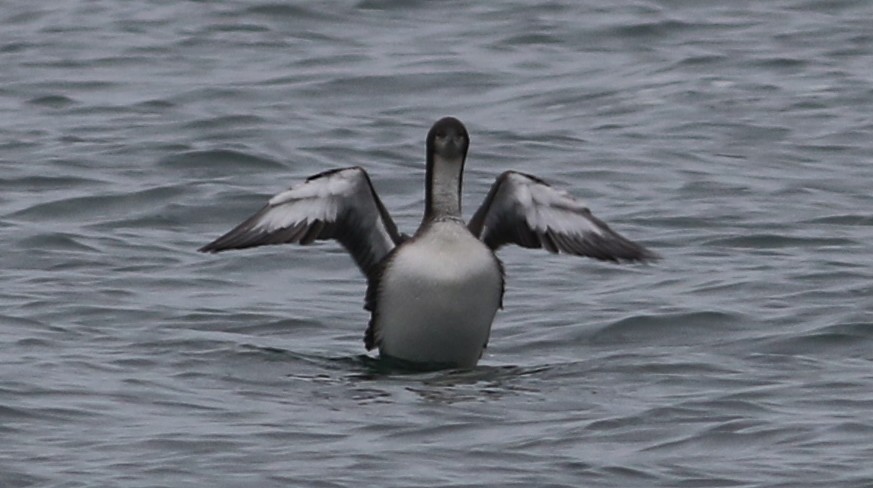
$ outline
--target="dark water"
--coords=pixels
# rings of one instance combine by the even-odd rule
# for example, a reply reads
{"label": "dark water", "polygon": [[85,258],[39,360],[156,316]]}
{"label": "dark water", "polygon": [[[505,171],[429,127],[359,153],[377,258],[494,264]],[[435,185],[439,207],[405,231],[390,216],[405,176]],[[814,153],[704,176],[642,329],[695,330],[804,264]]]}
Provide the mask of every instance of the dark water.
{"label": "dark water", "polygon": [[[561,2],[232,2],[9,2],[0,11],[0,441],[0,487],[368,486],[873,487],[873,35],[873,3],[861,0]],[[414,373],[387,370],[362,354],[364,280],[339,246],[275,247],[210,257],[193,252],[289,185],[323,169],[359,164],[367,168],[403,231],[412,232],[421,217],[424,133],[434,120],[450,113],[465,121],[473,137],[464,197],[468,216],[499,172],[511,168],[539,175],[585,199],[597,215],[666,257],[654,266],[618,266],[518,249],[501,250],[510,280],[485,360],[473,371]]]}

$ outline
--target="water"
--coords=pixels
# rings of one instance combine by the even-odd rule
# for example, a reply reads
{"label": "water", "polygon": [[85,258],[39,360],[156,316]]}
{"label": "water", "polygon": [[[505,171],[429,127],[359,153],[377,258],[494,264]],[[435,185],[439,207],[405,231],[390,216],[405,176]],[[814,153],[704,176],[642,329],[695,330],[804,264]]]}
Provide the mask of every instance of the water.
{"label": "water", "polygon": [[[0,280],[0,487],[362,486],[873,487],[873,352],[873,195],[873,70],[872,3],[856,0],[566,2],[321,2],[73,2],[12,2],[0,11]],[[339,246],[274,247],[209,257],[194,251],[258,208],[271,195],[317,171],[356,164],[366,167],[402,231],[411,232],[421,218],[424,134],[435,119],[451,114],[464,120],[473,137],[464,194],[470,216],[496,175],[507,168],[533,173],[585,199],[598,217],[666,257],[652,266],[617,266],[514,248],[501,250],[509,278],[504,310],[498,315],[487,355],[475,370],[416,373],[389,370],[362,354],[364,280]]]}

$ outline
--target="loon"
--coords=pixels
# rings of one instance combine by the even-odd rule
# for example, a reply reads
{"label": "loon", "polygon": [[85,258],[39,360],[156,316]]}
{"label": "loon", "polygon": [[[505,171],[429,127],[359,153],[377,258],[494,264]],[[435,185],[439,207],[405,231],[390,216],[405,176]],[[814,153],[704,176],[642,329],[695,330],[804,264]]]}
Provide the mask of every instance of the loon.
{"label": "loon", "polygon": [[506,243],[529,248],[543,248],[552,253],[564,253],[615,262],[643,262],[657,259],[659,255],[617,233],[567,192],[553,188],[539,178],[516,171],[506,171],[499,176],[471,220],[465,224],[461,214],[461,195],[464,166],[470,141],[466,128],[457,118],[444,117],[433,125],[426,137],[426,170],[424,219],[413,236],[401,234],[377,194],[366,171],[358,166],[321,172],[271,198],[262,209],[219,238],[198,250],[209,253],[283,243],[309,244],[317,240],[335,239],[347,250],[369,282],[364,307],[371,315],[364,340],[367,351],[378,348],[380,357],[415,365],[425,365],[440,368],[472,368],[478,363],[486,347],[495,313],[502,305],[504,290],[504,269],[495,252]]}

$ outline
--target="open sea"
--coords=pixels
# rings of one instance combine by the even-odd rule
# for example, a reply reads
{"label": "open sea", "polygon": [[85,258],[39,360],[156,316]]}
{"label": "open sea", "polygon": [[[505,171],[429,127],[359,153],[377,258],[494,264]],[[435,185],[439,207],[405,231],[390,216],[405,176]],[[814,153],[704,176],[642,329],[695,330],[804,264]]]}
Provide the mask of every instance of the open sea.
{"label": "open sea", "polygon": [[[3,2],[0,17],[0,487],[317,487],[873,487],[873,2],[865,0],[650,0],[456,1],[344,0],[313,2],[266,0],[170,1],[72,0],[61,2]],[[270,196],[323,169],[364,166],[402,231],[414,232],[423,209],[424,137],[432,122],[448,114],[464,120],[471,135],[463,208],[469,218],[498,174],[508,169],[532,173],[578,197],[614,229],[664,256],[651,265],[616,265],[514,247],[501,249],[509,284],[485,357],[473,370],[411,372],[388,368],[364,353],[364,279],[340,245],[273,246],[212,256],[194,251],[260,208]]]}

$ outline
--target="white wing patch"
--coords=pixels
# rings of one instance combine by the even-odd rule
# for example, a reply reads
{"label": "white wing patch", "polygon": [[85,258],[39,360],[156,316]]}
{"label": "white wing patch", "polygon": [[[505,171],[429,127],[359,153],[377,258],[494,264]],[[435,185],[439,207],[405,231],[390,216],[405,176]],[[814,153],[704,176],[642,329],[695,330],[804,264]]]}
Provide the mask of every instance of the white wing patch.
{"label": "white wing patch", "polygon": [[355,167],[338,170],[326,177],[315,176],[306,181],[276,195],[269,200],[268,204],[274,206],[296,200],[313,199],[331,199],[338,196],[345,197],[351,196],[360,182],[362,169]]}
{"label": "white wing patch", "polygon": [[604,234],[601,229],[584,216],[589,211],[584,203],[575,199],[565,191],[556,189],[518,173],[511,173],[510,178],[513,184],[510,188],[518,192],[518,202],[525,217],[529,227],[540,232],[553,231],[568,234],[577,234],[591,232],[600,235]]}

